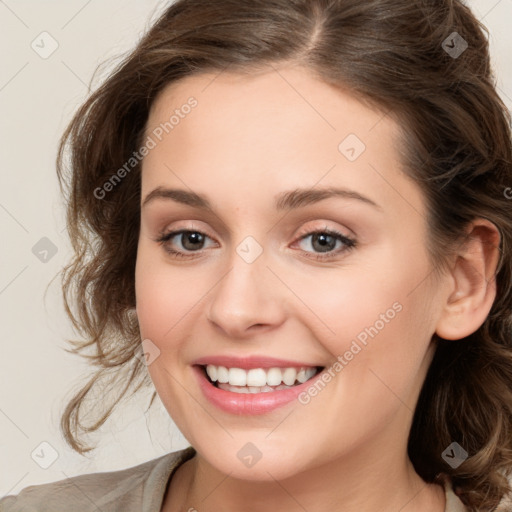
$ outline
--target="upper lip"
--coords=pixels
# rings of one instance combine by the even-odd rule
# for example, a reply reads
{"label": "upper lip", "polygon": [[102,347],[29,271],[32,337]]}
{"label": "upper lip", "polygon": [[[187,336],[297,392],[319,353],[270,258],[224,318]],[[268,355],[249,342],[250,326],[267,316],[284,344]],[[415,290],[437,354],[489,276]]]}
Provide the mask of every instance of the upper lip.
{"label": "upper lip", "polygon": [[258,355],[242,357],[238,357],[225,355],[214,355],[210,356],[206,356],[195,360],[192,364],[197,365],[206,365],[211,364],[217,366],[223,366],[229,368],[239,368],[243,369],[260,368],[272,368],[276,367],[281,368],[294,367],[298,368],[305,367],[322,367],[322,365],[301,362],[294,360],[288,360]]}

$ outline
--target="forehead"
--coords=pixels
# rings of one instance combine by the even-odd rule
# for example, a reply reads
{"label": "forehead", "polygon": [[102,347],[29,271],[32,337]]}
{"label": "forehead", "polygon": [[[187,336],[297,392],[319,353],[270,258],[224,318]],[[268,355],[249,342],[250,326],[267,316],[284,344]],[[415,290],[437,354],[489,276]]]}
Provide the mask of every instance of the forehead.
{"label": "forehead", "polygon": [[[202,73],[186,77],[170,84],[162,90],[152,105],[147,128],[156,123],[165,123],[174,109],[178,109],[187,102],[188,98],[193,97],[197,99],[204,121],[208,115],[217,115],[216,110],[220,107],[227,109],[224,116],[215,124],[216,131],[226,125],[226,121],[233,120],[235,111],[238,122],[248,118],[254,123],[255,117],[260,118],[265,114],[269,121],[284,120],[301,117],[304,124],[308,124],[312,130],[335,134],[335,139],[348,129],[358,132],[361,137],[379,125],[378,132],[398,135],[397,125],[390,117],[385,115],[386,109],[365,105],[348,90],[341,87],[334,87],[318,79],[308,70],[302,67],[288,65],[251,73],[236,73],[223,71]],[[277,127],[268,125],[268,131]]]}
{"label": "forehead", "polygon": [[[145,135],[154,137],[155,130],[167,126],[156,146],[145,158],[143,164],[143,193],[163,184],[183,185],[178,177],[185,179],[187,187],[200,191],[215,190],[219,181],[252,193],[264,189],[273,196],[276,189],[290,189],[298,186],[311,187],[318,183],[324,186],[342,186],[370,190],[383,203],[396,202],[399,197],[407,197],[421,209],[422,199],[418,189],[401,171],[401,162],[397,144],[400,139],[400,125],[390,116],[363,103],[348,91],[328,85],[300,67],[282,67],[247,75],[226,72],[206,73],[188,77],[166,87],[152,104]],[[194,108],[185,108],[191,97],[197,103]],[[171,127],[169,121],[173,114],[175,118]]]}

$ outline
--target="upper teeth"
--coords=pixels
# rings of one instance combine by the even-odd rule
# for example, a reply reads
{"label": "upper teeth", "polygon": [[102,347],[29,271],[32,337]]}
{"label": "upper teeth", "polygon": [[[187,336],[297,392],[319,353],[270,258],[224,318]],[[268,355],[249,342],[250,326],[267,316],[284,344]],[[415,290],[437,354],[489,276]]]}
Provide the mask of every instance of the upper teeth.
{"label": "upper teeth", "polygon": [[270,369],[257,368],[246,370],[239,368],[227,368],[223,366],[216,366],[210,364],[206,366],[206,371],[208,375],[213,382],[217,381],[220,383],[228,383],[235,386],[247,386],[262,387],[266,385],[271,386],[277,386],[283,383],[290,386],[294,384],[297,379],[302,384],[316,374],[317,370],[315,367],[301,368],[268,368]]}

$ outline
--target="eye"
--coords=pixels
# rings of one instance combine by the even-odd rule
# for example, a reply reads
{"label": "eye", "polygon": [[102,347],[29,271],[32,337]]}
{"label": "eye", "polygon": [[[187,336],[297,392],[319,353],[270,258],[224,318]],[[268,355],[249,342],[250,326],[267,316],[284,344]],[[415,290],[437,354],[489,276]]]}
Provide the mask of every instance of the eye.
{"label": "eye", "polygon": [[[341,253],[350,251],[358,245],[355,239],[348,237],[337,231],[326,227],[322,230],[310,231],[300,237],[299,242],[301,242],[311,237],[310,241],[307,245],[314,249],[320,251],[306,257],[321,260],[336,257]],[[334,250],[338,242],[341,244],[335,252]]]}
{"label": "eye", "polygon": [[[357,244],[355,239],[348,237],[337,231],[326,227],[322,230],[311,231],[300,234],[299,243],[311,237],[312,237],[308,245],[315,250],[320,251],[316,253],[305,250],[310,255],[306,257],[321,260],[331,258],[355,248]],[[211,238],[203,232],[196,230],[188,230],[182,229],[166,233],[162,232],[155,241],[161,244],[166,252],[174,257],[181,258],[194,258],[193,252],[201,253],[204,248],[205,240]],[[172,247],[178,240],[184,250],[177,250]],[[340,245],[337,250],[334,250],[339,242]]]}
{"label": "eye", "polygon": [[[196,230],[178,230],[160,234],[160,235],[155,241],[161,244],[166,252],[174,256],[183,258],[192,256],[186,252],[198,252],[202,250],[204,245],[205,239],[210,237],[204,233]],[[171,247],[173,239],[176,238],[181,244],[186,251],[176,250]]]}

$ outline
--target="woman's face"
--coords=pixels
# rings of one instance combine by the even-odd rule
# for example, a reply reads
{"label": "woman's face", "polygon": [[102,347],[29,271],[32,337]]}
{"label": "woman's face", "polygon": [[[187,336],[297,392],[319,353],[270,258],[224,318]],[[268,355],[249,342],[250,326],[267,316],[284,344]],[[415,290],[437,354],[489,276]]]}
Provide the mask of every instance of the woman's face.
{"label": "woman's face", "polygon": [[[304,68],[285,67],[249,76],[226,73],[197,75],[167,87],[154,103],[147,123],[142,177],[141,224],[136,267],[137,313],[151,377],[162,401],[182,433],[210,465],[234,477],[260,480],[281,479],[315,466],[346,460],[387,464],[404,457],[413,411],[433,353],[431,342],[441,310],[439,298],[446,288],[434,282],[426,248],[426,206],[419,188],[402,173],[396,145],[398,126],[390,117],[369,109],[351,96],[314,79]],[[296,378],[292,369],[281,373],[269,368],[322,367],[326,370],[291,390],[262,391],[260,378]],[[232,386],[250,377],[249,394],[220,389],[209,383],[200,364],[214,365],[219,379],[231,378]],[[158,242],[159,235],[182,230],[190,231]],[[181,193],[161,192],[165,189],[178,189]],[[330,188],[346,192],[331,195]],[[196,194],[211,206],[201,205]],[[179,251],[181,258],[166,251]]]}

